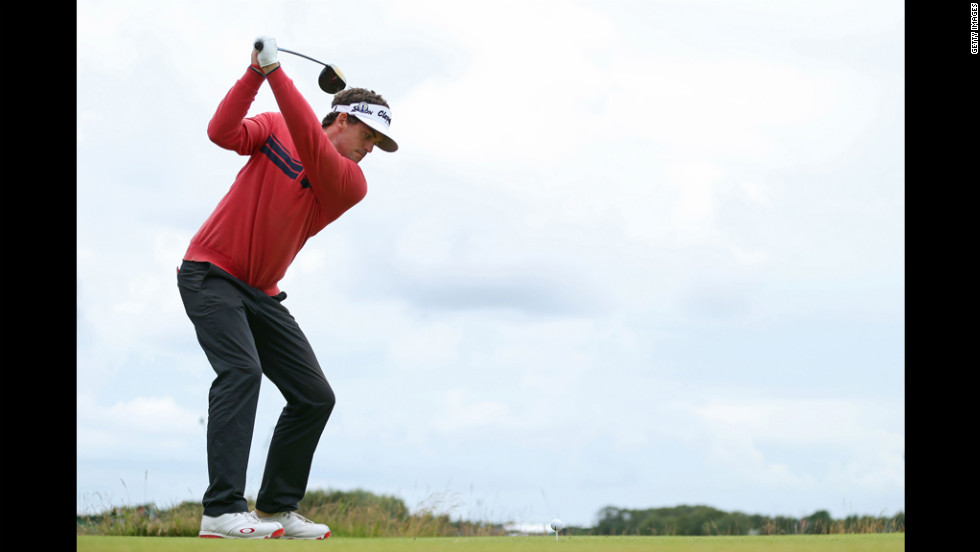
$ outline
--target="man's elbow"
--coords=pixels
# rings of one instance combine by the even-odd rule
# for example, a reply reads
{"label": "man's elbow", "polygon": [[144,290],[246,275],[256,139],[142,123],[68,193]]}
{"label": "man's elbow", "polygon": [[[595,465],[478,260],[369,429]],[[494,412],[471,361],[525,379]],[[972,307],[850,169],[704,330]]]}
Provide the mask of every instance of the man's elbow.
{"label": "man's elbow", "polygon": [[210,141],[222,148],[227,149],[236,149],[236,134],[211,123],[208,124],[207,131],[207,135]]}

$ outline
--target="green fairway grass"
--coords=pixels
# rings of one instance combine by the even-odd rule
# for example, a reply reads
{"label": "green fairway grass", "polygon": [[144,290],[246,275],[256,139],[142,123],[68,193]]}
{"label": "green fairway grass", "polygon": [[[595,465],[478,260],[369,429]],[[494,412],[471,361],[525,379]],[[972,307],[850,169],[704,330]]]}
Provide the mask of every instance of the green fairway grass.
{"label": "green fairway grass", "polygon": [[331,551],[378,552],[579,552],[655,551],[660,552],[896,552],[905,550],[905,533],[900,533],[876,534],[805,535],[793,536],[664,536],[650,537],[628,536],[562,536],[556,541],[554,536],[514,537],[354,538],[333,537],[324,542],[317,541],[204,539],[183,537],[125,537],[77,536],[77,552],[187,552],[219,550],[223,552],[256,551],[292,551],[323,550],[328,546]]}

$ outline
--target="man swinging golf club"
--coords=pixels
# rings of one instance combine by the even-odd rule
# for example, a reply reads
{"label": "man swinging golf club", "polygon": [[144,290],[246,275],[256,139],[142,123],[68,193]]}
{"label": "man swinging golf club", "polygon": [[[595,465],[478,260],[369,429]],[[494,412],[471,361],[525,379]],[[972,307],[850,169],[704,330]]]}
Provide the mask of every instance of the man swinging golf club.
{"label": "man swinging golf club", "polygon": [[[216,375],[209,392],[207,443],[209,483],[202,501],[204,509],[199,536],[209,538],[273,538],[324,539],[331,535],[327,525],[311,521],[295,512],[306,491],[313,455],[335,403],[335,396],[303,331],[282,303],[287,294],[277,286],[300,249],[312,237],[365,197],[368,185],[358,163],[376,147],[392,153],[399,147],[390,137],[391,109],[380,95],[360,87],[336,93],[331,112],[320,121],[278,62],[275,38],[259,37],[251,55],[251,64],[220,103],[206,131],[216,145],[249,157],[228,191],[191,240],[177,273],[178,290],[198,339]],[[271,440],[254,512],[249,512],[245,496],[246,470],[263,374],[277,386],[286,401]],[[247,113],[264,81],[268,83],[281,111],[247,117]]]}

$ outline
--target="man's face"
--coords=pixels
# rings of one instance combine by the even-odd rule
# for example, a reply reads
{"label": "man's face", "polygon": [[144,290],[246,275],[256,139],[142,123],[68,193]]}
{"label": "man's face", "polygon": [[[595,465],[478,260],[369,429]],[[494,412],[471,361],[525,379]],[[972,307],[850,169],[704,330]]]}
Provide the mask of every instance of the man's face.
{"label": "man's face", "polygon": [[331,139],[336,149],[341,155],[358,163],[369,153],[373,150],[374,146],[383,140],[383,136],[372,129],[361,121],[354,123],[347,118],[347,114],[341,113],[331,127],[327,127],[327,131],[336,124],[337,128]]}

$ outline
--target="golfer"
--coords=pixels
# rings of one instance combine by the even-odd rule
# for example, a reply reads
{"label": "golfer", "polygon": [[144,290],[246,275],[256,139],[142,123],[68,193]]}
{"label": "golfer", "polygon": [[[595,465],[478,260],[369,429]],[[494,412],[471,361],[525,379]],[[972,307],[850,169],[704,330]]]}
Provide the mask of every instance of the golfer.
{"label": "golfer", "polygon": [[[176,275],[179,292],[198,339],[216,375],[209,392],[207,443],[209,485],[204,494],[200,537],[324,539],[331,535],[327,525],[311,521],[295,512],[305,494],[315,450],[335,403],[335,396],[304,333],[283,304],[287,294],[277,286],[305,242],[364,198],[368,189],[359,162],[376,148],[393,153],[398,147],[389,134],[391,111],[383,97],[367,89],[353,88],[335,94],[331,112],[320,121],[278,62],[275,38],[259,37],[262,47],[251,51],[251,64],[220,103],[206,130],[214,143],[248,158],[224,197],[191,240]],[[263,373],[278,387],[286,402],[272,436],[254,512],[249,512],[245,496],[246,472]],[[246,116],[262,84],[267,82],[281,111]]]}

